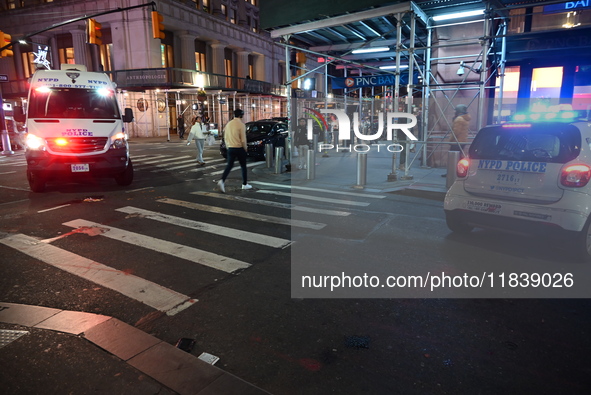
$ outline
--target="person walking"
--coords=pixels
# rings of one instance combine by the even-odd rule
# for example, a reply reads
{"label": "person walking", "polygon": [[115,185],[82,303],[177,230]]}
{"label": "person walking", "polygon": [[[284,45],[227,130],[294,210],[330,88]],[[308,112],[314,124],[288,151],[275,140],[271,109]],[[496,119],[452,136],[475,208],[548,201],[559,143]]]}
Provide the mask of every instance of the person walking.
{"label": "person walking", "polygon": [[[460,151],[460,160],[464,157],[467,146],[469,131],[469,124],[471,117],[467,111],[467,106],[463,104],[460,104],[455,107],[455,114],[452,123],[452,127],[451,136],[449,137],[450,145],[449,151]],[[447,177],[447,174],[444,174],[440,177]]]}
{"label": "person walking", "polygon": [[207,130],[205,124],[202,123],[202,118],[199,116],[194,119],[187,141],[187,145],[190,145],[191,141],[195,138],[195,144],[197,148],[197,163],[201,166],[205,165],[205,162],[203,160],[203,156],[205,141]]}
{"label": "person walking", "polygon": [[184,119],[182,115],[180,115],[177,119],[177,131],[178,135],[181,140],[184,139],[185,129],[185,124]]}
{"label": "person walking", "polygon": [[227,149],[227,164],[221,179],[218,181],[218,185],[222,193],[225,193],[225,181],[229,173],[233,168],[235,160],[238,159],[241,167],[243,184],[242,185],[243,190],[251,189],[253,187],[247,183],[247,169],[246,164],[247,152],[246,127],[242,120],[244,113],[242,109],[236,109],[234,112],[234,117],[231,121],[227,123],[223,131],[223,136]]}
{"label": "person walking", "polygon": [[306,118],[300,118],[294,134],[294,145],[298,151],[298,169],[306,169],[307,154],[309,147],[309,141],[307,137],[307,133]]}

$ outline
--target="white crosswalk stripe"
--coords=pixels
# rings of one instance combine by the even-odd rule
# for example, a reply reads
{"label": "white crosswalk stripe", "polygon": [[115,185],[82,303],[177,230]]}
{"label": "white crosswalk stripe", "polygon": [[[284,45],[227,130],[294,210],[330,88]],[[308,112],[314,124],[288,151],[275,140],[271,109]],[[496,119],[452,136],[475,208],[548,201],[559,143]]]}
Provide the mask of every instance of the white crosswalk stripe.
{"label": "white crosswalk stripe", "polygon": [[216,269],[229,273],[233,273],[251,266],[250,264],[242,261],[201,250],[191,247],[120,229],[81,219],[77,219],[63,224],[74,228],[88,227],[86,228],[95,228],[101,235],[109,238],[163,253]]}
{"label": "white crosswalk stripe", "polygon": [[139,215],[146,218],[179,226],[206,232],[267,246],[277,248],[284,248],[291,244],[290,240],[244,231],[187,219],[168,215],[151,211],[128,206],[121,208],[115,210],[132,215]]}
{"label": "white crosswalk stripe", "polygon": [[326,209],[319,209],[278,202],[256,199],[240,196],[207,192],[195,191],[190,194],[209,197],[214,197],[217,199],[221,199],[238,201],[248,203],[263,205],[267,206],[299,211],[320,214],[334,216],[348,216],[352,214],[350,212]]}
{"label": "white crosswalk stripe", "polygon": [[192,305],[195,301],[189,297],[149,281],[115,269],[97,262],[22,234],[17,234],[0,239],[1,243],[55,267],[113,290],[163,312],[172,315]]}
{"label": "white crosswalk stripe", "polygon": [[308,221],[294,220],[287,218],[276,217],[260,214],[243,211],[239,210],[229,209],[208,205],[184,201],[173,199],[165,198],[163,199],[159,199],[158,202],[166,203],[188,208],[196,210],[200,210],[244,218],[265,222],[278,224],[305,228],[318,230],[324,228],[326,224]]}
{"label": "white crosswalk stripe", "polygon": [[[266,162],[250,162],[252,163],[247,163],[246,166],[247,168],[255,166],[264,164]],[[206,175],[211,176],[219,175],[223,174],[224,170],[225,169],[218,171],[209,173]],[[234,171],[239,170],[242,168],[236,163],[234,167],[233,167],[231,171]]]}
{"label": "white crosswalk stripe", "polygon": [[331,203],[344,205],[365,207],[370,205],[370,203],[339,199],[333,199],[331,198],[314,196],[302,194],[298,194],[268,190],[257,190],[256,192],[258,193],[282,196],[300,199],[316,201],[327,203]]}
{"label": "white crosswalk stripe", "polygon": [[324,189],[283,184],[263,182],[259,181],[251,181],[252,184],[272,187],[288,189],[296,190],[311,191],[334,194],[352,196],[360,197],[365,198],[371,198],[382,199],[386,197],[385,195],[378,195],[366,194],[354,192],[341,191]]}

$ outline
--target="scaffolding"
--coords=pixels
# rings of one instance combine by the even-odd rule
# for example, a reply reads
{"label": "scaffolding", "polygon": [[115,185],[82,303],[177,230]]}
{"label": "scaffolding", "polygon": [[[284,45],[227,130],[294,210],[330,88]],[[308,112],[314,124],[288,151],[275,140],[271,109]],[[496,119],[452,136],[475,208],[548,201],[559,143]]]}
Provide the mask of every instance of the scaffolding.
{"label": "scaffolding", "polygon": [[[280,38],[285,50],[287,99],[287,108],[290,125],[295,125],[294,119],[308,106],[318,105],[319,101],[303,101],[295,105],[292,100],[291,83],[323,68],[326,93],[328,90],[328,64],[338,64],[344,68],[345,78],[351,70],[356,70],[360,75],[391,74],[395,76],[395,82],[392,86],[369,90],[357,89],[357,98],[351,98],[351,90],[345,88],[343,97],[331,97],[327,94],[319,104],[325,108],[347,108],[352,105],[357,106],[359,113],[370,113],[372,120],[375,111],[405,111],[418,117],[415,147],[408,141],[400,141],[406,148],[402,164],[393,153],[392,172],[387,178],[396,180],[398,168],[405,170],[403,178],[411,179],[410,170],[417,161],[424,167],[444,166],[446,157],[443,153],[448,146],[455,143],[451,131],[451,115],[459,103],[467,105],[471,113],[476,115],[476,127],[472,134],[501,113],[505,56],[506,21],[500,17],[496,17],[489,3],[481,20],[444,25],[433,25],[432,20],[414,3],[408,2],[301,24],[271,31],[272,38]],[[381,18],[392,15],[396,22],[389,31],[363,43],[362,48],[390,33],[395,32],[395,71],[387,71],[349,59],[352,48],[337,56],[333,53],[314,51],[292,42],[301,33],[307,33],[307,38],[317,29],[327,29],[356,22],[364,23],[370,18]],[[291,75],[291,52],[294,50],[325,58],[324,64],[295,76]],[[462,27],[479,26],[483,28],[471,37],[456,39],[445,37],[444,33]],[[495,90],[499,90],[496,102],[492,100]],[[401,69],[403,59],[407,66],[406,70]],[[401,77],[406,74],[406,84]],[[368,134],[373,126],[370,121]]]}

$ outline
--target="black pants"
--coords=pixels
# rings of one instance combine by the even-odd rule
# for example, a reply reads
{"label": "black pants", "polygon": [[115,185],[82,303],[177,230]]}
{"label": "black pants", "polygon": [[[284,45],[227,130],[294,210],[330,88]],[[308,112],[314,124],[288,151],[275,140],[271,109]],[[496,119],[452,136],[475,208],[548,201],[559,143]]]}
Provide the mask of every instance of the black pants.
{"label": "black pants", "polygon": [[234,165],[235,160],[238,159],[242,170],[243,185],[247,185],[247,169],[246,164],[247,152],[242,148],[227,148],[227,163],[226,167],[222,176],[222,181],[225,181],[229,173],[232,169]]}

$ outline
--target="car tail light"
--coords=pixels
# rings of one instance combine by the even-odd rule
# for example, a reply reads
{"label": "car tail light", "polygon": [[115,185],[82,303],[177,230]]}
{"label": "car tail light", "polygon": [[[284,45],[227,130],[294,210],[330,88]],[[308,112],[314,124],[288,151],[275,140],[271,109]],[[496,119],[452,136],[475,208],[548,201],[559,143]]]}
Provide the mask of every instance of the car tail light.
{"label": "car tail light", "polygon": [[562,169],[560,181],[563,186],[570,187],[582,187],[586,185],[591,178],[591,167],[585,164],[576,164],[574,165],[570,165]]}
{"label": "car tail light", "polygon": [[468,172],[469,166],[469,161],[467,158],[463,158],[457,163],[456,170],[457,176],[458,178],[462,178],[466,177]]}

